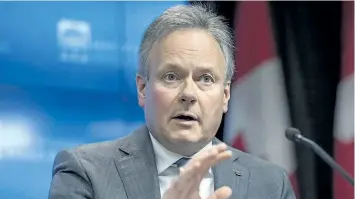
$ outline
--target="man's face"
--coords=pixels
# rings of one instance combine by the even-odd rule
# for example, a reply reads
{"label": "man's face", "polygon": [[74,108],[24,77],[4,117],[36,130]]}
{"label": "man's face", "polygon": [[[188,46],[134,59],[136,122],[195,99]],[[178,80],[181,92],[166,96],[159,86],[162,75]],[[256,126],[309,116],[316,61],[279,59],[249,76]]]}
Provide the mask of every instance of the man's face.
{"label": "man's face", "polygon": [[216,133],[219,127],[223,113],[227,111],[228,102],[230,95],[230,84],[224,84],[226,67],[225,60],[221,50],[215,39],[209,33],[199,30],[180,30],[172,33],[160,41],[155,43],[151,50],[149,60],[149,80],[145,83],[142,77],[137,76],[137,83],[140,106],[144,107],[146,120],[148,128],[157,140],[161,142],[164,146],[171,149],[192,146],[203,146],[212,140]]}

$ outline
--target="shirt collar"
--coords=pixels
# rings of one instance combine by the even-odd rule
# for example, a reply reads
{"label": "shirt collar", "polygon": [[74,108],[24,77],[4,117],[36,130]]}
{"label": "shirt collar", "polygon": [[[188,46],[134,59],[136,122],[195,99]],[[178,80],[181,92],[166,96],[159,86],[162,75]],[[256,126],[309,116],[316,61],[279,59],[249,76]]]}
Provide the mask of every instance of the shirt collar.
{"label": "shirt collar", "polygon": [[[151,133],[149,132],[150,137],[152,142],[153,148],[155,155],[156,163],[157,167],[158,175],[160,174],[173,164],[175,162],[184,156],[172,152],[167,149],[157,141]],[[203,150],[207,148],[211,148],[212,146],[212,142],[210,142],[201,150]],[[195,155],[199,153],[200,151],[195,154]]]}

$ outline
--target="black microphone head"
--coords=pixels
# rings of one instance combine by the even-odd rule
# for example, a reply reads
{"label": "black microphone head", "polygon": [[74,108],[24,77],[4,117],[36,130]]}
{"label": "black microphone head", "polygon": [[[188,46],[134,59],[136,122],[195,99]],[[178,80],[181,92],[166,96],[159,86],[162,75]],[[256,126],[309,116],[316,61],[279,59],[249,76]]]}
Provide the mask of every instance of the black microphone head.
{"label": "black microphone head", "polygon": [[301,135],[300,129],[299,131],[298,129],[291,127],[290,127],[286,129],[285,134],[286,138],[292,141],[296,141],[298,142]]}

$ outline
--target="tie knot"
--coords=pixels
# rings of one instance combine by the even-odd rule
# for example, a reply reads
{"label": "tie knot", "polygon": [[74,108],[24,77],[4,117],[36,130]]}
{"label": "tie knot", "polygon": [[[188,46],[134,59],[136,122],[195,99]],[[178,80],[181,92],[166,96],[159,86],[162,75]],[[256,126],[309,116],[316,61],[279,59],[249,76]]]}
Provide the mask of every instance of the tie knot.
{"label": "tie knot", "polygon": [[191,158],[183,157],[181,158],[174,163],[173,165],[177,166],[178,167],[183,167],[190,159]]}

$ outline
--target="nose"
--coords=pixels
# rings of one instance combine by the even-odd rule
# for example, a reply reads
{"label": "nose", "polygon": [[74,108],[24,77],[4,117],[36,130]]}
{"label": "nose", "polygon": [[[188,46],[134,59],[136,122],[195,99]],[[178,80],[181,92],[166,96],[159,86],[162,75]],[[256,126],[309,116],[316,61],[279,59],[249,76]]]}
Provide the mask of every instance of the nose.
{"label": "nose", "polygon": [[183,88],[182,89],[179,97],[179,101],[184,104],[189,105],[194,104],[197,100],[197,99],[194,87],[194,82],[189,80],[187,80],[184,84]]}

